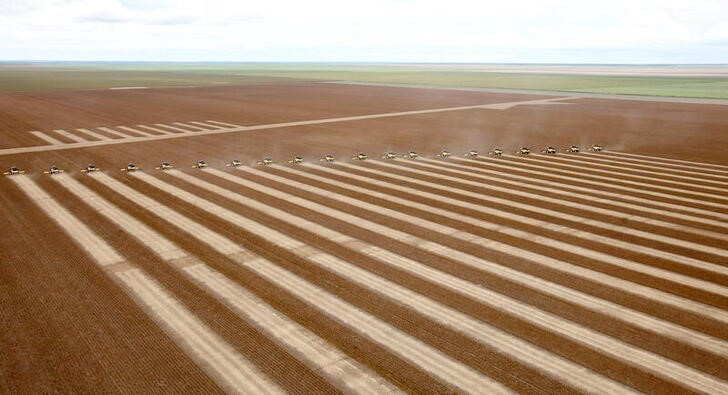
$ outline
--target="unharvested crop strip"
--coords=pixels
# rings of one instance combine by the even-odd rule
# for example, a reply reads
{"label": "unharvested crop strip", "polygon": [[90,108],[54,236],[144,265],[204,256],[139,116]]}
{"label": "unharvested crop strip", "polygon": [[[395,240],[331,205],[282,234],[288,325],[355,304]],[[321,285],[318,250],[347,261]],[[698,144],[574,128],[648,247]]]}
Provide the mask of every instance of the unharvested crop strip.
{"label": "unharvested crop strip", "polygon": [[[322,291],[327,297],[328,303],[343,309],[341,313],[336,315],[334,310],[325,310],[326,314],[348,326],[364,336],[384,345],[389,350],[450,385],[465,391],[473,391],[479,388],[497,392],[508,392],[502,385],[474,371],[469,367],[451,359],[440,352],[353,306]],[[189,203],[203,209],[216,216],[259,235],[284,248],[293,251],[305,246],[304,244],[287,236],[191,194],[156,178],[142,173],[134,173],[137,178],[156,188],[187,201]],[[263,265],[275,266],[264,259],[251,261],[247,258],[240,262],[246,266],[258,262]],[[319,309],[325,302],[323,296],[313,307]],[[294,292],[286,284],[282,284],[283,288],[290,292]],[[280,279],[276,278],[271,281],[280,284]],[[350,325],[352,319],[356,320],[356,326]]]}
{"label": "unharvested crop strip", "polygon": [[[383,263],[401,268],[415,275],[442,286],[541,327],[572,339],[600,352],[608,354],[614,358],[625,360],[624,356],[629,355],[625,362],[634,363],[639,368],[645,368],[657,374],[663,374],[668,371],[685,375],[677,377],[683,378],[692,376],[695,384],[705,380],[712,381],[714,386],[717,382],[714,378],[581,326],[503,295],[489,291],[476,285],[449,275],[396,254],[357,240],[344,245],[355,245],[354,249],[364,253]],[[212,174],[255,190],[363,228],[415,245],[428,243],[436,248],[444,247],[353,215],[329,208],[311,201],[215,170]],[[422,296],[349,263],[323,253],[307,257],[327,269],[398,301],[412,300],[407,304],[414,308],[431,305],[433,311],[439,307]],[[488,332],[467,316],[455,319],[460,332],[469,326],[474,329],[467,335],[487,341],[476,334],[485,333],[490,344],[521,361],[545,368],[557,377],[562,377],[575,369],[560,361],[533,361],[543,351],[520,344],[498,330]],[[178,177],[200,187],[325,237],[342,240],[348,237],[337,232],[331,236],[331,230],[299,217],[291,217],[286,212],[263,204],[187,175],[176,173]],[[608,389],[609,383],[602,382],[606,387],[594,388],[595,377],[570,377],[569,383],[587,391],[625,391],[616,388]],[[449,321],[443,318],[442,322],[447,325]],[[254,174],[262,173],[255,169]]]}
{"label": "unharvested crop strip", "polygon": [[[535,226],[587,240],[617,246],[624,249],[670,260],[677,263],[722,274],[728,274],[728,268],[722,265],[714,264],[690,257],[632,243],[609,237],[520,215],[485,206],[445,197],[422,191],[417,191],[418,195],[431,197],[437,196],[441,201],[487,214],[496,216]],[[622,233],[628,236],[637,236],[700,251],[706,251],[719,256],[728,257],[728,251],[722,249],[709,247],[663,236],[657,235],[603,222],[580,217],[561,212],[476,193],[470,191],[421,180],[416,178],[385,172],[365,167],[346,164],[339,164],[341,166],[416,184],[486,201],[535,212],[560,218],[566,218],[572,221]],[[448,178],[437,173],[427,172],[382,162],[377,163],[382,166],[390,167],[443,179]],[[721,290],[718,294],[724,294],[728,297],[728,289]],[[609,256],[608,260],[615,261],[619,258]],[[634,271],[638,266],[631,265]],[[570,246],[567,250],[575,248]]]}
{"label": "unharvested crop strip", "polygon": [[[196,259],[191,257],[171,241],[89,189],[71,177],[61,176],[53,178],[60,184],[115,224],[141,242],[161,258],[182,271],[197,284],[223,302],[270,337],[276,340],[314,369],[319,370],[328,379],[337,383],[343,389],[363,394],[391,393],[396,392],[396,388],[361,365],[305,328],[284,316],[260,299],[223,275]],[[180,268],[173,262],[182,258],[186,261],[184,267]]]}
{"label": "unharvested crop strip", "polygon": [[[631,322],[637,326],[670,336],[676,336],[677,340],[689,343],[708,351],[727,347],[724,343],[712,337],[656,319],[613,303],[596,298],[592,296],[482,259],[475,256],[458,251],[448,256],[465,264],[498,276],[507,278],[520,284],[530,287],[540,286],[536,290],[550,294],[558,298],[577,303],[587,308],[611,314],[615,318],[620,319],[635,318]],[[524,258],[568,273],[578,275],[597,282],[662,303],[667,303],[686,310],[700,311],[707,306],[712,314],[723,315],[723,310],[678,298],[673,300],[674,296],[656,290],[576,266],[553,258],[484,238],[465,232],[450,233],[449,236],[466,241],[475,242],[481,246]],[[369,190],[286,167],[277,168],[312,179],[399,204],[472,224],[487,229],[501,232],[529,240],[527,232],[505,229],[502,226],[428,205]],[[418,223],[425,220],[381,207],[372,206],[353,198],[350,203],[382,214],[401,218]],[[381,183],[377,181],[368,180],[364,177],[353,175],[347,175],[351,178],[360,177],[363,181]],[[444,228],[440,223],[428,226],[432,230]],[[335,173],[348,174],[337,170],[328,169]],[[335,195],[330,192],[326,192],[327,198]],[[290,184],[292,180],[285,178],[285,184]],[[721,320],[728,323],[728,315]],[[684,301],[690,305],[685,307]]]}
{"label": "unharvested crop strip", "polygon": [[[650,163],[655,163],[656,160],[659,161],[679,163],[683,163],[689,166],[679,165],[681,166],[690,168],[691,167],[698,169],[702,167],[721,169],[728,169],[728,166],[721,165],[709,163],[690,161],[675,159],[671,158],[659,157],[635,154],[609,150],[608,153],[620,156],[624,156],[636,158],[647,158],[647,160],[639,159],[629,159],[631,160]],[[720,170],[725,173],[728,173],[728,170]]]}
{"label": "unharvested crop strip", "polygon": [[109,137],[106,136],[95,132],[88,129],[81,128],[76,130],[87,135],[91,136],[100,140],[109,140]]}
{"label": "unharvested crop strip", "polygon": [[[187,353],[199,366],[218,379],[219,383],[225,388],[251,394],[270,393],[284,393],[281,389],[267,378],[208,327],[201,322],[188,310],[173,298],[164,288],[142,271],[128,262],[111,246],[40,188],[34,181],[26,177],[14,178],[16,184],[42,210],[62,228],[68,230],[69,237],[84,250],[102,267],[109,268],[106,272],[109,276],[124,284],[124,288],[137,303],[147,307],[146,311]],[[126,270],[115,270],[115,265],[127,265]]]}
{"label": "unharvested crop strip", "polygon": [[[706,201],[642,189],[628,187],[614,184],[610,182],[602,182],[584,179],[581,173],[563,170],[558,171],[578,176],[577,178],[554,173],[550,167],[535,165],[523,162],[518,162],[516,166],[511,162],[487,158],[484,160],[479,159],[471,163],[513,171],[517,171],[542,176],[556,178],[571,183],[578,183],[598,186],[604,188],[615,189],[632,193],[644,194],[673,200],[690,203],[722,208],[727,206],[719,203]],[[702,210],[699,212],[715,215],[719,215],[711,211]],[[692,207],[682,206],[686,211]],[[720,218],[728,218],[728,216],[724,215]],[[540,169],[538,170],[529,170],[531,169]],[[607,180],[612,182],[612,179]]]}
{"label": "unharvested crop strip", "polygon": [[203,122],[197,121],[189,121],[188,124],[203,126],[205,129],[202,130],[213,129],[226,129],[226,127],[221,126]]}
{"label": "unharvested crop strip", "polygon": [[[609,216],[665,228],[714,238],[728,242],[728,236],[724,233],[714,232],[659,220],[597,207],[575,203],[565,200],[550,198],[537,194],[510,189],[500,188],[490,184],[475,183],[466,179],[458,179],[456,182],[509,193],[557,204],[564,205]],[[556,188],[545,187],[533,185],[525,185],[521,182],[512,181],[499,177],[488,176],[472,171],[466,166],[429,159],[421,159],[414,164],[427,168],[445,171],[474,178],[511,185],[517,187],[525,187],[539,191],[601,203],[605,203],[642,211],[651,212],[658,214],[673,217],[673,213],[668,211],[651,209],[645,207],[604,199],[598,199],[588,195],[584,195],[571,192],[566,192]],[[722,227],[728,231],[728,222],[712,221],[711,225]],[[677,215],[681,219],[686,219],[700,222],[704,219]]]}
{"label": "unharvested crop strip", "polygon": [[168,128],[183,133],[180,133],[175,135],[180,136],[186,133],[197,133],[197,131],[182,128],[166,124],[155,124],[155,126]]}
{"label": "unharvested crop strip", "polygon": [[[108,127],[99,127],[96,129],[121,137],[122,139],[135,138],[143,138],[133,135],[131,135],[123,133]],[[122,141],[120,140],[108,140],[111,141]]]}
{"label": "unharvested crop strip", "polygon": [[211,120],[209,120],[205,121],[209,123],[221,125],[225,127],[236,128],[245,127],[241,125],[240,125],[222,122]]}
{"label": "unharvested crop strip", "polygon": [[[673,169],[668,167],[651,165],[646,165],[615,160],[607,159],[602,155],[597,155],[589,153],[580,153],[578,154],[568,154],[560,155],[559,158],[565,157],[575,161],[579,158],[579,163],[591,164],[613,168],[621,169],[638,172],[644,172],[647,174],[660,174],[671,177],[682,178],[701,181],[716,181],[713,179],[706,179],[702,177],[708,177],[728,179],[728,176],[706,173],[707,170],[701,169],[701,172],[677,169]],[[692,175],[688,177],[682,177],[672,174],[677,173]],[[618,165],[603,165],[600,163],[616,164]],[[659,170],[657,171],[649,171],[640,169]],[[727,184],[724,182],[718,182],[721,184]]]}
{"label": "unharvested crop strip", "polygon": [[87,142],[90,140],[87,140],[79,136],[77,136],[73,134],[61,129],[58,129],[53,131],[56,132],[56,133],[67,138],[76,142],[81,143]]}
{"label": "unharvested crop strip", "polygon": [[180,122],[173,122],[174,125],[176,125],[190,129],[201,131],[208,130],[206,129],[201,127]]}
{"label": "unharvested crop strip", "polygon": [[[625,173],[614,172],[610,172],[613,176],[605,176],[585,172],[583,167],[563,164],[559,164],[559,166],[573,168],[579,171],[566,170],[558,167],[552,162],[536,158],[527,162],[521,159],[517,163],[526,167],[539,168],[551,171],[556,171],[567,174],[572,174],[581,177],[585,177],[627,184],[649,189],[654,189],[695,196],[699,196],[703,198],[722,200],[728,200],[728,196],[721,195],[717,194],[700,192],[692,190],[693,185],[687,184],[685,188],[670,187],[646,182],[641,182],[623,179]],[[545,166],[533,165],[532,162],[541,163],[546,163],[552,166]],[[725,203],[715,203],[722,208],[728,208]],[[649,181],[656,181],[655,179],[645,178]],[[617,181],[614,176],[620,177]],[[708,203],[701,200],[703,204]],[[661,180],[659,182],[668,182]],[[505,157],[512,157],[507,155]]]}
{"label": "unharvested crop strip", "polygon": [[63,142],[51,136],[50,136],[43,132],[39,131],[31,131],[30,133],[39,138],[47,142],[52,145],[58,145],[67,144]]}
{"label": "unharvested crop strip", "polygon": [[[468,317],[458,312],[388,281],[381,279],[375,281],[387,282],[381,287],[364,286],[389,297],[397,303],[408,297],[411,302],[403,304],[449,327],[488,345],[494,347],[526,364],[531,364],[538,369],[545,370],[558,379],[563,379],[573,385],[590,385],[587,390],[615,391],[620,386],[597,375],[582,371],[578,367],[563,359],[526,343],[493,327]],[[168,174],[254,209],[273,216],[295,226],[304,228],[330,240],[340,243],[352,242],[356,240],[343,234],[256,201],[184,173],[172,171]],[[355,266],[313,248],[308,248],[305,253],[300,253],[295,240],[268,227],[265,232],[273,243],[294,253],[311,262],[331,271],[333,267],[325,262],[335,261],[335,266],[347,269],[343,272],[355,273]],[[226,209],[218,206],[213,208],[205,199],[197,198],[192,204],[203,207],[212,213],[233,223],[245,230],[257,234],[260,230],[260,226],[251,227],[245,225],[247,221],[235,220],[233,216],[225,213]],[[156,179],[148,180],[150,184],[177,196],[188,193]],[[392,290],[397,289],[399,298],[383,288]],[[345,274],[344,277],[357,283],[362,282]],[[212,169],[215,175],[226,174]],[[579,376],[573,376],[571,372],[579,372]],[[378,277],[370,274],[369,279]],[[342,272],[336,271],[340,276]]]}
{"label": "unharvested crop strip", "polygon": [[[727,182],[665,173],[653,171],[632,169],[621,166],[591,163],[584,163],[584,161],[572,158],[567,155],[549,156],[536,154],[530,156],[531,160],[542,162],[549,161],[555,166],[559,166],[578,169],[587,172],[616,175],[644,180],[650,182],[658,182],[686,187],[690,190],[696,188],[721,192],[728,192]],[[691,182],[670,180],[664,177],[684,179]],[[719,185],[715,186],[704,185],[696,182]],[[636,173],[651,174],[649,176],[632,173]],[[606,170],[603,168],[614,169],[616,170]]]}
{"label": "unharvested crop strip", "polygon": [[[533,188],[533,184],[541,184],[537,189],[561,194],[595,202],[608,204],[670,217],[720,227],[728,227],[728,215],[700,209],[643,198],[591,188],[582,187],[563,183],[559,184],[559,189],[549,187],[555,184],[549,181],[523,176],[500,170],[487,169],[479,166],[473,166],[463,165],[458,163],[474,163],[464,158],[451,158],[447,161],[439,161],[443,169],[449,170],[453,168],[465,170],[469,173],[492,175],[498,177],[499,182],[511,183],[511,181],[502,177],[506,176],[510,178],[527,182],[529,184],[519,183],[519,185]],[[589,195],[588,194],[600,195],[644,204],[652,206],[662,207],[670,210],[655,209],[641,205],[637,205]],[[677,210],[726,219],[726,221],[713,220],[707,218],[683,214],[674,211]],[[583,192],[587,194],[581,194],[567,191]],[[544,185],[548,188],[541,189]],[[528,170],[524,172],[532,172]]]}
{"label": "unharvested crop strip", "polygon": [[[120,129],[145,136],[153,136],[155,135],[141,130],[125,126],[117,126],[118,129]],[[150,128],[146,126],[142,125],[137,125],[137,127],[142,127],[147,129],[156,131],[163,134],[168,134],[169,132],[164,131],[153,128]]]}

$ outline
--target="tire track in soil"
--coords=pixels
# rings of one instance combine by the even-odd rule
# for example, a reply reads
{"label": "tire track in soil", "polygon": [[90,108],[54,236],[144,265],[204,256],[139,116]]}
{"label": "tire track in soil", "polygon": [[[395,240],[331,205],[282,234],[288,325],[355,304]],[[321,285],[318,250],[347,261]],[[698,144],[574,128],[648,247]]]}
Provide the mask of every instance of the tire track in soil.
{"label": "tire track in soil", "polygon": [[174,392],[192,390],[216,394],[221,390],[110,278],[106,276],[66,234],[16,187],[9,187],[9,181],[1,180],[3,192],[0,196],[0,209],[4,212],[22,212],[23,216],[0,216],[0,223],[5,232],[0,241],[0,269],[2,278],[0,307],[4,330],[0,332],[0,348],[4,349],[0,374],[5,392],[124,392],[143,393],[151,389]]}
{"label": "tire track in soil", "polygon": [[[91,224],[98,235],[118,251],[124,251],[127,258],[170,293],[196,317],[255,366],[264,374],[285,388],[297,388],[328,392],[334,391],[328,383],[275,344],[249,324],[241,319],[220,302],[199,288],[182,274],[172,269],[156,255],[150,254],[145,245],[124,232],[120,232],[115,224],[95,211],[87,207],[82,201],[52,180],[46,180],[43,187],[60,201],[67,203],[67,208],[84,223]],[[77,178],[84,181],[96,175],[90,175]],[[98,193],[91,184],[83,183],[91,190]]]}
{"label": "tire track in soil", "polygon": [[[555,348],[559,349],[567,349],[571,346],[565,345],[561,345]],[[252,187],[251,185],[252,190],[261,190],[261,188],[262,187],[253,185]],[[259,198],[255,200],[261,201],[272,200],[270,199],[265,199],[265,195],[261,198]],[[292,209],[288,207],[285,208],[285,213],[289,213],[292,212]],[[344,265],[343,261],[338,263],[332,267],[335,268],[338,266]],[[384,290],[391,288],[391,286],[380,286],[379,289],[386,289]],[[344,273],[348,271],[355,271],[355,269],[351,268],[353,269],[341,269],[345,271],[344,272]],[[282,198],[285,200],[283,201],[290,200],[290,197],[286,198]],[[327,222],[327,217],[324,216],[324,222]],[[215,171],[214,172],[215,175],[219,174],[219,172]],[[427,290],[430,292],[424,292],[428,294],[432,291],[431,290]],[[402,276],[395,276],[395,278],[399,278]],[[380,230],[379,234],[383,233]],[[212,173],[214,171],[208,171]],[[605,356],[600,357],[603,359],[604,357]],[[536,364],[539,365],[544,365],[542,364]],[[585,336],[583,337],[587,337],[589,336]],[[612,370],[614,369],[610,369],[608,370]],[[367,268],[369,267],[368,265]],[[336,270],[338,269],[333,269]]]}
{"label": "tire track in soil", "polygon": [[[703,315],[670,306],[666,304],[623,292],[616,292],[612,287],[565,272],[540,265],[534,266],[533,262],[472,244],[459,242],[456,249],[497,263],[504,266],[569,287],[594,296],[664,319],[673,321],[681,325],[724,339],[728,338],[722,330],[722,324]],[[336,192],[392,209],[452,226],[483,237],[560,260],[566,262],[571,262],[575,258],[563,250],[537,245],[527,240],[517,238],[477,226],[461,220],[454,220],[446,216],[433,214],[429,211],[414,209],[408,206],[370,197],[344,188],[333,187]],[[464,210],[443,206],[441,202],[415,195],[398,191],[385,187],[375,179],[365,182],[325,172],[323,168],[309,167],[308,171],[314,174],[359,187],[379,192],[432,207],[445,208],[450,212],[459,213]],[[421,236],[424,238],[432,238],[431,232]],[[306,178],[298,180],[306,182]],[[464,215],[469,214],[466,209]],[[387,220],[383,218],[385,225]]]}
{"label": "tire track in soil", "polygon": [[[336,230],[389,250],[397,251],[402,255],[467,280],[482,284],[527,303],[535,301],[543,301],[535,306],[602,332],[609,333],[616,337],[624,338],[636,345],[681,361],[686,359],[686,363],[699,369],[714,371],[715,365],[706,361],[717,363],[722,359],[706,352],[672,339],[655,337],[655,332],[641,330],[632,325],[625,329],[625,323],[599,314],[594,310],[584,309],[516,285],[504,286],[502,278],[482,273],[478,274],[463,267],[463,264],[440,256],[435,257],[429,253],[405,243],[382,237],[383,232],[365,231],[346,222],[328,219],[316,211],[304,210],[291,204],[277,202],[275,206],[286,205],[285,210],[307,219],[325,223]],[[299,197],[397,229],[419,237],[443,243],[448,239],[434,233],[431,229],[419,228],[403,221],[393,221],[391,217],[383,219],[383,215],[351,205],[323,198],[319,195],[296,188],[289,183],[278,183],[252,174],[246,171],[239,177],[285,192],[294,194]],[[468,304],[460,300],[456,302],[457,296],[449,295],[440,301],[459,309]],[[392,274],[388,277],[398,280],[408,275],[386,268],[381,269]],[[215,183],[240,191],[240,185],[222,181]],[[302,179],[308,185],[326,188],[327,184],[319,185],[309,179]],[[448,245],[458,250],[458,241],[453,239]],[[367,264],[368,271],[382,264]],[[271,200],[262,195],[256,197],[267,202]],[[246,190],[246,195],[256,194],[255,191]],[[424,292],[431,294],[431,288],[425,287]],[[287,173],[287,179],[291,180],[295,179]],[[635,334],[642,331],[642,336]],[[277,172],[265,171],[272,174]],[[708,349],[713,350],[712,345]]]}
{"label": "tire track in soil", "polygon": [[[373,371],[408,392],[445,392],[448,388],[417,368],[390,353],[387,349],[362,337],[352,330],[323,314],[289,294],[285,290],[250,271],[236,261],[185,233],[149,212],[139,209],[137,205],[91,179],[84,179],[84,184],[131,215],[177,244],[184,246],[203,262],[262,299],[274,308],[321,337]],[[121,181],[128,186],[176,211],[184,213],[186,217],[238,243],[243,247],[279,265],[303,265],[298,258],[288,256],[279,257],[281,250],[254,236],[231,230],[229,225],[213,218],[207,213],[129,177],[121,177]],[[521,389],[535,391],[534,387],[526,385]]]}

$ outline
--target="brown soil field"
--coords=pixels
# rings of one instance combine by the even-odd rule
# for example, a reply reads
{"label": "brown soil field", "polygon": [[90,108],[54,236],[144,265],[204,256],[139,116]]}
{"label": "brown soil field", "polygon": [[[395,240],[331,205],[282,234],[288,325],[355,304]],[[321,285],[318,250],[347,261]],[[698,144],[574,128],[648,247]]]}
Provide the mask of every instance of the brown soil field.
{"label": "brown soil field", "polygon": [[[0,167],[21,166],[27,173],[0,178],[0,224],[6,233],[0,240],[0,393],[50,392],[425,393],[728,393],[728,170],[728,114],[718,105],[580,98],[331,84],[296,83],[256,86],[0,94]],[[379,158],[387,150],[419,152],[417,160]],[[42,175],[51,163],[67,170],[65,175]],[[133,160],[142,170],[127,174],[118,170]],[[92,161],[102,173],[84,174],[78,170]],[[153,170],[163,159],[177,165],[170,171]],[[549,144],[560,148],[553,157],[538,152]],[[270,167],[254,163],[267,154],[277,162]],[[535,151],[527,157],[511,154],[524,145]],[[338,156],[334,164],[317,161],[326,152]],[[507,151],[501,158],[485,154],[496,146]],[[286,163],[295,153],[304,156],[304,165]],[[190,168],[200,158],[211,164],[206,170]],[[563,148],[578,144],[584,152],[568,155]],[[350,160],[357,151],[369,153],[368,161]],[[445,148],[454,153],[447,161],[434,155]],[[463,157],[468,148],[482,151],[478,158]],[[244,162],[241,167],[224,167],[234,157]],[[605,152],[589,152],[586,147],[603,144]],[[30,131],[46,133],[47,142]]]}

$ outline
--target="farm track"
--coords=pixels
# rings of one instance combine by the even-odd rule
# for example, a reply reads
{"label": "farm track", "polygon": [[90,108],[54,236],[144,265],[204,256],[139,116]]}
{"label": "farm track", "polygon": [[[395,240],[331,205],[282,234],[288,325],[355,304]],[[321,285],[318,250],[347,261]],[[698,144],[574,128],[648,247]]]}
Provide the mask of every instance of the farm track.
{"label": "farm track", "polygon": [[[2,204],[36,213],[27,219],[54,229],[56,245],[69,238],[47,216],[56,217],[75,236],[71,250],[88,268],[101,282],[165,340],[158,342],[180,355],[173,360],[199,366],[195,385],[216,385],[228,391],[241,385],[252,391],[292,390],[318,392],[466,391],[571,392],[693,391],[716,393],[727,391],[726,286],[723,218],[685,210],[679,213],[640,200],[590,199],[610,190],[590,186],[591,193],[566,196],[558,190],[548,190],[548,176],[510,183],[508,177],[487,179],[502,169],[528,162],[526,158],[490,160],[369,161],[359,164],[316,165],[150,173],[71,175],[41,178],[26,176],[1,181],[13,193]],[[36,195],[46,214],[20,194]],[[204,344],[219,344],[207,354],[196,349]],[[73,223],[85,223],[89,230],[75,229]],[[126,375],[121,381],[141,382]],[[560,168],[556,162],[538,166]]]}

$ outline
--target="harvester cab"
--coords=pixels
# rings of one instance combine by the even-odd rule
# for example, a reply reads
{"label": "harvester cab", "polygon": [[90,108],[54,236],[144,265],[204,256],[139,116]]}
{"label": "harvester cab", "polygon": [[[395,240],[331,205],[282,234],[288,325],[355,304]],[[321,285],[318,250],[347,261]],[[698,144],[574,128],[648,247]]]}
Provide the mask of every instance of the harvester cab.
{"label": "harvester cab", "polygon": [[416,152],[414,151],[410,151],[403,155],[403,158],[410,159],[415,159],[420,155]]}
{"label": "harvester cab", "polygon": [[445,159],[449,158],[451,155],[450,151],[444,150],[435,156]]}
{"label": "harvester cab", "polygon": [[603,146],[596,144],[594,144],[590,149],[591,151],[598,152],[603,151]]}
{"label": "harvester cab", "polygon": [[398,156],[397,155],[396,153],[392,151],[388,151],[381,157],[384,159],[394,159]]}
{"label": "harvester cab", "polygon": [[24,174],[25,172],[26,171],[22,170],[16,166],[12,166],[9,170],[3,173],[5,175],[15,175]]}
{"label": "harvester cab", "polygon": [[359,153],[352,157],[352,159],[359,160],[365,160],[369,157],[364,153],[360,153],[362,152]]}
{"label": "harvester cab", "polygon": [[97,172],[101,170],[93,164],[89,164],[83,169],[81,169],[81,172],[86,173],[88,173]]}
{"label": "harvester cab", "polygon": [[326,162],[334,162],[335,160],[335,158],[333,154],[326,154],[325,156],[319,159],[319,161]]}
{"label": "harvester cab", "polygon": [[476,159],[479,154],[480,153],[476,150],[469,150],[464,156],[468,158],[474,159],[475,157]]}
{"label": "harvester cab", "polygon": [[273,164],[275,162],[269,157],[264,157],[262,160],[257,162],[258,164],[266,166],[269,165]]}
{"label": "harvester cab", "polygon": [[65,171],[56,166],[57,165],[53,165],[46,171],[44,171],[44,174],[48,174],[50,175],[63,173]]}
{"label": "harvester cab", "polygon": [[487,154],[491,155],[496,156],[501,156],[503,154],[503,150],[499,148],[496,148],[492,151]]}
{"label": "harvester cab", "polygon": [[556,148],[550,146],[543,150],[542,151],[543,153],[550,154],[556,154],[557,152]]}
{"label": "harvester cab", "polygon": [[242,163],[241,161],[237,159],[233,159],[232,161],[225,165],[228,167],[237,167],[242,165]]}
{"label": "harvester cab", "polygon": [[292,158],[292,159],[288,161],[288,163],[295,164],[299,164],[303,162],[303,158],[304,157],[297,155]]}
{"label": "harvester cab", "polygon": [[130,163],[127,164],[125,168],[120,169],[120,171],[131,172],[132,172],[136,171],[140,169],[136,164],[130,162]]}
{"label": "harvester cab", "polygon": [[524,147],[514,153],[522,155],[527,155],[531,153],[531,150],[528,148]]}
{"label": "harvester cab", "polygon": [[206,161],[202,160],[198,160],[195,165],[191,166],[194,168],[201,169],[205,168],[209,166]]}
{"label": "harvester cab", "polygon": [[572,153],[576,153],[580,152],[580,148],[578,146],[574,145],[573,145],[571,147],[566,150],[566,152]]}
{"label": "harvester cab", "polygon": [[157,170],[169,170],[173,168],[174,167],[171,163],[167,162],[163,162],[159,165],[161,166],[156,167]]}

